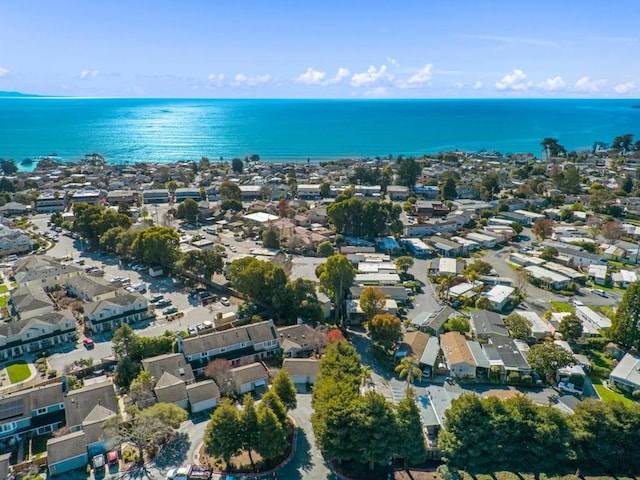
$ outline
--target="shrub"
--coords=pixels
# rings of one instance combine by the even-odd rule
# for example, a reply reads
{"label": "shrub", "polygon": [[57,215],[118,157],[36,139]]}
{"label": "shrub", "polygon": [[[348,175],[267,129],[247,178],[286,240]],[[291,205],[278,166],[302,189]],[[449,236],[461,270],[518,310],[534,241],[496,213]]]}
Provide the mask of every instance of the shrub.
{"label": "shrub", "polygon": [[526,385],[530,385],[533,383],[533,379],[531,375],[523,375],[520,382]]}
{"label": "shrub", "polygon": [[515,372],[511,372],[508,376],[508,382],[512,384],[516,384],[520,382],[521,378],[519,373]]}
{"label": "shrub", "polygon": [[636,400],[640,400],[640,390],[634,390],[632,394],[632,397]]}

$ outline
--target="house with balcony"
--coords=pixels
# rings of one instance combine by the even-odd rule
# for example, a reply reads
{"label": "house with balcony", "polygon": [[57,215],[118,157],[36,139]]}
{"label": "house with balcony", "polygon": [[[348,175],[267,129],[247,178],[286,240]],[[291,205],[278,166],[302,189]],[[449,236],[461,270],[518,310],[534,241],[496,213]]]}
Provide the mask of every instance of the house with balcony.
{"label": "house with balcony", "polygon": [[30,256],[23,258],[17,260],[13,267],[13,272],[17,286],[32,285],[36,285],[46,289],[57,287],[65,285],[67,280],[83,273],[82,269],[70,264],[63,264],[46,255],[41,255],[37,256]]}
{"label": "house with balcony", "polygon": [[84,316],[86,324],[90,331],[95,333],[106,332],[110,332],[120,327],[125,323],[129,325],[149,319],[153,316],[149,311],[148,300],[143,296],[138,293],[130,293],[120,289],[115,296],[103,300],[86,303],[84,307]]}
{"label": "house with balcony", "polygon": [[199,188],[184,187],[186,188],[177,188],[174,195],[175,203],[177,204],[182,202],[187,199],[191,199],[199,203],[201,199],[201,192]]}
{"label": "house with balcony", "polygon": [[18,357],[24,354],[35,353],[54,346],[70,343],[75,343],[77,336],[75,319],[69,310],[54,311],[31,318],[22,320],[0,323],[0,361]]}
{"label": "house with balcony", "polygon": [[29,284],[29,285],[21,286],[11,291],[9,299],[7,303],[7,309],[12,318],[18,320],[24,320],[53,312],[56,309],[52,300],[41,286]]}
{"label": "house with balcony", "polygon": [[35,199],[37,213],[48,213],[61,212],[65,210],[66,205],[66,201],[65,194],[58,192],[57,196],[54,192],[53,192],[43,192],[39,197]]}
{"label": "house with balcony", "polygon": [[35,243],[31,239],[25,231],[17,229],[13,229],[0,225],[0,256],[26,252],[30,250]]}
{"label": "house with balcony", "polygon": [[34,436],[45,435],[50,433],[64,424],[65,418],[62,383],[57,382],[44,386],[21,390],[0,396],[0,440],[8,440],[19,435],[21,436],[29,433]]}
{"label": "house with balcony", "polygon": [[209,362],[217,358],[222,358],[227,360],[234,366],[245,364],[275,355],[279,348],[278,335],[272,321],[265,321],[231,329],[183,339],[179,336],[178,349],[193,368],[195,374],[202,373]]}
{"label": "house with balcony", "polygon": [[67,280],[66,285],[67,293],[71,296],[76,297],[88,302],[98,302],[106,299],[115,297],[118,292],[122,288],[119,283],[110,282],[100,277],[81,275]]}
{"label": "house with balcony", "polygon": [[158,204],[162,204],[169,203],[169,193],[168,189],[151,189],[143,191],[142,196],[144,205]]}

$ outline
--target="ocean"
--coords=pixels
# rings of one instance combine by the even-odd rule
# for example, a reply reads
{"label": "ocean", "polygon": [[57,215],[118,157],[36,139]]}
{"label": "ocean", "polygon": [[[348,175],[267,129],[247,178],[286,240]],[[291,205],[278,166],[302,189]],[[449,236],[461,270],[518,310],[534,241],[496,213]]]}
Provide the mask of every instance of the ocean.
{"label": "ocean", "polygon": [[433,100],[222,100],[200,99],[114,99],[15,97],[0,99],[0,158],[11,158],[19,163],[26,158],[36,158],[54,154],[66,161],[77,160],[90,153],[100,153],[111,163],[162,162],[197,160],[204,156],[216,160],[258,154],[265,161],[299,162],[395,155],[418,155],[452,150],[542,154],[540,143],[544,137],[554,137],[569,150],[590,149],[594,141],[611,142],[615,136],[630,133],[640,135],[640,100],[559,100],[523,99]]}

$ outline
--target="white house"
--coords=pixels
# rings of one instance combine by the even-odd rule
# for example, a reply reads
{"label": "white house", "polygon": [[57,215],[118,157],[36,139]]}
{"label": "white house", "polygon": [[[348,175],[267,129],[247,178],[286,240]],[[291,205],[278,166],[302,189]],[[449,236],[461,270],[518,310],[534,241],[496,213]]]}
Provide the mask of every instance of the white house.
{"label": "white house", "polygon": [[531,326],[532,337],[533,336],[539,340],[541,340],[552,335],[552,328],[550,324],[542,319],[538,314],[532,311],[517,311],[517,313],[523,317],[528,321]]}
{"label": "white house", "polygon": [[314,384],[319,371],[319,360],[306,358],[285,358],[282,368],[288,372],[294,384]]}
{"label": "white house", "polygon": [[449,369],[449,373],[452,377],[461,378],[476,378],[476,362],[464,336],[457,332],[449,332],[440,336],[440,346]]}
{"label": "white house", "polygon": [[191,413],[195,414],[203,411],[212,409],[216,407],[221,397],[219,389],[216,383],[212,379],[200,382],[194,383],[186,387],[188,397],[191,408]]}
{"label": "white house", "polygon": [[623,269],[618,272],[614,272],[611,276],[614,287],[626,288],[632,283],[638,281],[638,278],[636,272],[629,270],[625,270]]}
{"label": "white house", "polygon": [[510,301],[512,299],[515,292],[515,288],[510,286],[502,285],[494,285],[489,291],[484,293],[484,296],[489,299],[491,303],[494,310],[498,311],[502,311]]}
{"label": "white house", "polygon": [[605,285],[607,281],[608,274],[608,270],[607,265],[593,264],[589,266],[587,278],[593,280],[596,284],[601,285]]}
{"label": "white house", "polygon": [[640,389],[640,356],[632,355],[627,353],[609,375],[609,382],[611,386],[614,386],[624,390],[632,392]]}
{"label": "white house", "polygon": [[262,363],[256,362],[250,364],[230,369],[230,373],[234,384],[236,393],[241,395],[252,391],[258,388],[266,387],[268,378],[268,373]]}
{"label": "white house", "polygon": [[147,299],[143,296],[137,293],[131,293],[123,291],[116,296],[102,300],[85,304],[84,309],[85,321],[89,329],[94,333],[109,332],[125,324],[132,324],[150,318]]}

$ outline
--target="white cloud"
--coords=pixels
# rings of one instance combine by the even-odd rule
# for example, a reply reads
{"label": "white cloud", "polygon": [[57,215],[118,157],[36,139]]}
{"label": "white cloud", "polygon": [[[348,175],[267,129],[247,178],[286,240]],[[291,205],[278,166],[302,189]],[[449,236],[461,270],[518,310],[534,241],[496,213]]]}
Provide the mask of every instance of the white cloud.
{"label": "white cloud", "polygon": [[377,70],[374,65],[370,65],[366,72],[354,74],[351,80],[351,85],[355,87],[367,86],[371,85],[379,80],[393,80],[393,75],[389,74],[387,70],[387,66],[383,65]]}
{"label": "white cloud", "polygon": [[422,68],[415,74],[405,81],[397,82],[396,86],[400,88],[416,88],[421,87],[425,85],[429,85],[433,72],[433,64],[427,64]]}
{"label": "white cloud", "polygon": [[91,71],[86,69],[81,72],[80,73],[80,78],[83,79],[87,79],[94,78],[101,74],[99,70],[95,70]]}
{"label": "white cloud", "polygon": [[617,93],[622,94],[624,94],[632,90],[636,89],[636,83],[633,81],[629,81],[615,86],[614,89]]}
{"label": "white cloud", "polygon": [[224,80],[224,74],[220,73],[221,74],[212,73],[208,75],[207,80],[217,85],[221,85]]}
{"label": "white cloud", "polygon": [[234,81],[230,83],[233,86],[237,86],[244,85],[253,86],[269,82],[273,80],[273,77],[269,74],[260,75],[249,77],[242,73],[235,74]]}
{"label": "white cloud", "polygon": [[340,67],[334,77],[323,82],[323,85],[331,85],[340,83],[351,74],[348,68],[344,67]]}
{"label": "white cloud", "polygon": [[396,59],[388,56],[386,58],[386,62],[395,67],[399,67],[399,64]]}
{"label": "white cloud", "polygon": [[547,91],[555,91],[564,89],[566,85],[565,81],[559,75],[553,78],[549,78],[542,82],[537,84],[537,87]]}
{"label": "white cloud", "polygon": [[302,74],[297,77],[296,81],[300,83],[315,85],[320,84],[325,77],[325,72],[321,71],[314,70],[313,68],[309,67],[306,72]]}
{"label": "white cloud", "polygon": [[481,81],[476,81],[473,86],[472,88],[477,90],[478,89],[482,88],[483,85]]}
{"label": "white cloud", "polygon": [[501,81],[496,83],[495,86],[498,90],[504,91],[508,90],[515,91],[522,91],[526,90],[531,86],[532,82],[530,81],[526,81],[527,76],[522,70],[518,69],[514,69],[512,73],[504,76]]}
{"label": "white cloud", "polygon": [[1,67],[0,68],[0,77],[4,77],[6,76],[11,72],[8,69]]}
{"label": "white cloud", "polygon": [[598,91],[602,87],[606,84],[606,80],[601,79],[599,80],[592,80],[587,76],[583,76],[575,83],[574,88],[577,91],[593,93]]}
{"label": "white cloud", "polygon": [[454,87],[459,89],[464,88],[465,84],[461,82],[457,82],[453,85]]}

